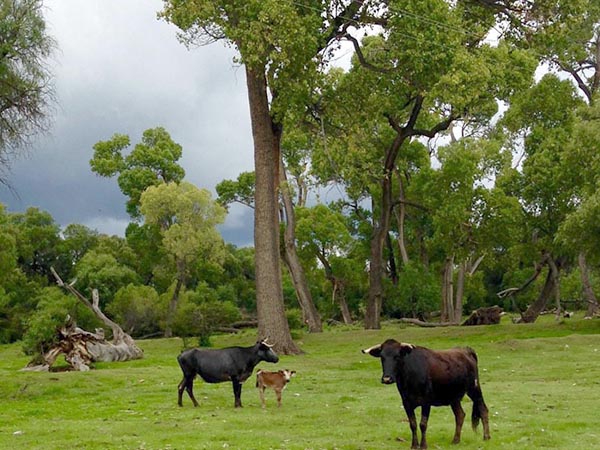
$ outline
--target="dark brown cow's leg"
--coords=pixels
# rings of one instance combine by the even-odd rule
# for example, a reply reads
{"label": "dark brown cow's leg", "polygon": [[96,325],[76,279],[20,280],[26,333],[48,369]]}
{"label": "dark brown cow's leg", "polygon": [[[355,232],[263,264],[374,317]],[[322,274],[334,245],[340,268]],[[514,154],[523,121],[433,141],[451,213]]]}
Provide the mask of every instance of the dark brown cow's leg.
{"label": "dark brown cow's leg", "polygon": [[465,415],[466,415],[461,405],[460,401],[457,401],[453,403],[452,402],[451,407],[455,417],[456,428],[455,429],[455,434],[452,443],[457,444],[460,442],[461,432],[464,421]]}
{"label": "dark brown cow's leg", "polygon": [[474,431],[478,425],[480,418],[483,424],[483,436],[484,440],[490,440],[489,421],[489,414],[488,409],[484,401],[483,396],[481,390],[477,384],[476,384],[475,388],[467,391],[467,395],[471,398],[473,402],[472,420],[472,424]]}
{"label": "dark brown cow's leg", "polygon": [[405,410],[408,418],[411,431],[412,437],[411,449],[418,449],[417,428],[417,422],[414,410],[416,408],[410,407],[405,406]]}
{"label": "dark brown cow's leg", "polygon": [[235,400],[234,405],[237,409],[237,407],[242,407],[241,398],[241,394],[242,386],[240,382],[236,378],[232,378],[233,389],[234,393]]}
{"label": "dark brown cow's leg", "polygon": [[420,427],[421,435],[421,440],[420,449],[427,449],[427,444],[426,435],[428,419],[430,412],[431,406],[427,405],[422,406]]}

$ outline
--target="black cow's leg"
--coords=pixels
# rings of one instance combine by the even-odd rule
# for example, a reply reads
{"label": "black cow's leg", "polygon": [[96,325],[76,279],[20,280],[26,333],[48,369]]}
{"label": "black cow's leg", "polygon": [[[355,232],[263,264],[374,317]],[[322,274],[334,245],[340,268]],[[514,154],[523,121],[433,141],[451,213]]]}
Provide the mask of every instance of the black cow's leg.
{"label": "black cow's leg", "polygon": [[430,405],[423,405],[421,409],[421,419],[420,426],[421,436],[421,440],[420,449],[427,449],[426,433],[427,429],[428,418],[430,413]]}
{"label": "black cow's leg", "polygon": [[178,406],[182,407],[182,400],[183,392],[185,389],[186,383],[186,378],[184,377],[178,386]]}
{"label": "black cow's leg", "polygon": [[184,378],[185,383],[185,388],[189,396],[193,403],[194,407],[196,407],[199,405],[195,398],[193,394],[193,383],[195,375]]}
{"label": "black cow's leg", "polygon": [[411,449],[418,449],[417,428],[417,422],[414,410],[414,407],[409,407],[405,406],[405,410],[408,418],[411,431],[412,437]]}
{"label": "black cow's leg", "polygon": [[452,402],[451,407],[455,417],[456,428],[455,429],[455,434],[452,443],[457,444],[460,442],[461,432],[465,416],[465,413],[461,405],[460,401],[457,401],[453,403]]}
{"label": "black cow's leg", "polygon": [[234,406],[237,407],[242,407],[241,398],[241,394],[242,386],[240,382],[236,378],[232,378],[233,389],[234,393],[235,401]]}

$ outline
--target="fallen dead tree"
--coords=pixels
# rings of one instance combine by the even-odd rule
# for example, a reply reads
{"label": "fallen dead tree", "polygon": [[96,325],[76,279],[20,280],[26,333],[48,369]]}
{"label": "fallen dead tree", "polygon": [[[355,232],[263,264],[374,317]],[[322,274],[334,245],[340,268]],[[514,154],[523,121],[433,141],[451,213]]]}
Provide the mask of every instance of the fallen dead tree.
{"label": "fallen dead tree", "polygon": [[96,329],[94,333],[89,332],[79,328],[68,316],[65,325],[58,330],[58,342],[48,351],[42,355],[42,363],[31,363],[23,370],[36,371],[49,371],[52,365],[60,355],[64,354],[66,360],[74,371],[87,371],[93,362],[108,362],[138,359],[143,358],[143,352],[136,344],[133,338],[122,330],[120,326],[108,318],[100,309],[98,292],[94,288],[91,302],[70,284],[66,284],[55,271],[51,269],[58,285],[74,295],[93,312],[99,320],[112,330],[112,342],[105,340],[104,329]]}
{"label": "fallen dead tree", "polygon": [[[500,319],[503,314],[503,309],[498,306],[494,306],[490,307],[484,307],[474,310],[471,314],[460,326],[485,325],[496,324],[500,323]],[[400,318],[400,322],[412,324],[421,327],[426,327],[430,328],[435,327],[439,327],[458,326],[458,323],[450,322],[428,322],[414,318]]]}
{"label": "fallen dead tree", "polygon": [[502,316],[504,312],[502,308],[498,306],[493,306],[489,307],[482,307],[477,309],[473,311],[469,317],[462,323],[463,326],[482,325],[486,325],[499,324]]}

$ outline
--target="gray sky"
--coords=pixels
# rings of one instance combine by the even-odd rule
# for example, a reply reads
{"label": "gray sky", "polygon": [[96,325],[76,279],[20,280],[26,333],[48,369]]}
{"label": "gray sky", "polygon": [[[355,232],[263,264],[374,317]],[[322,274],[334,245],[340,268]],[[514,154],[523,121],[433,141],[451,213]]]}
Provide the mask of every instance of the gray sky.
{"label": "gray sky", "polygon": [[[101,178],[91,172],[89,165],[95,142],[109,139],[114,133],[129,134],[132,144],[138,143],[145,129],[163,126],[183,148],[182,164],[188,181],[215,194],[214,186],[224,179],[234,179],[243,171],[253,170],[253,154],[244,69],[233,62],[235,51],[218,43],[188,51],[176,38],[176,27],[156,19],[156,14],[162,7],[162,0],[44,0],[49,33],[57,40],[58,48],[50,64],[54,73],[58,104],[50,134],[39,139],[27,155],[14,163],[8,179],[16,195],[0,184],[0,201],[13,213],[34,206],[50,213],[60,226],[78,222],[104,233],[122,235],[130,219],[125,212],[125,198],[118,188],[116,179]],[[233,206],[220,232],[226,240],[240,246],[252,244],[253,224],[252,213],[247,207]]]}

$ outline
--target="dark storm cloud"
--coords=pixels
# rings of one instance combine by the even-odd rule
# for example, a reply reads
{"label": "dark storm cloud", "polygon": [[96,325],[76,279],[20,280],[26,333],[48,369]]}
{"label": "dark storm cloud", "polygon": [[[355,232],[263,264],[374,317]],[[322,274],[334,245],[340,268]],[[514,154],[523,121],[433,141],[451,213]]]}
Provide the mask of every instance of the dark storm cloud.
{"label": "dark storm cloud", "polygon": [[[13,165],[9,181],[18,196],[0,186],[0,200],[11,211],[21,211],[32,205],[49,212],[59,224],[81,223],[108,234],[121,234],[129,220],[125,212],[125,199],[118,189],[116,180],[100,178],[91,172],[89,164],[95,142],[108,139],[115,133],[129,134],[133,143],[138,142],[144,129],[164,126],[175,141],[183,146],[182,164],[188,181],[213,192],[216,184],[226,178],[236,178],[241,171],[253,170],[252,145],[244,70],[233,63],[234,51],[218,43],[188,51],[176,38],[177,28],[155,18],[163,3],[159,0],[54,0],[45,2],[49,32],[57,41],[59,48],[51,62],[54,74],[58,104],[54,118],[55,124],[49,135],[41,138],[27,154]],[[252,243],[252,211],[234,207],[221,229],[224,238],[238,246]]]}

